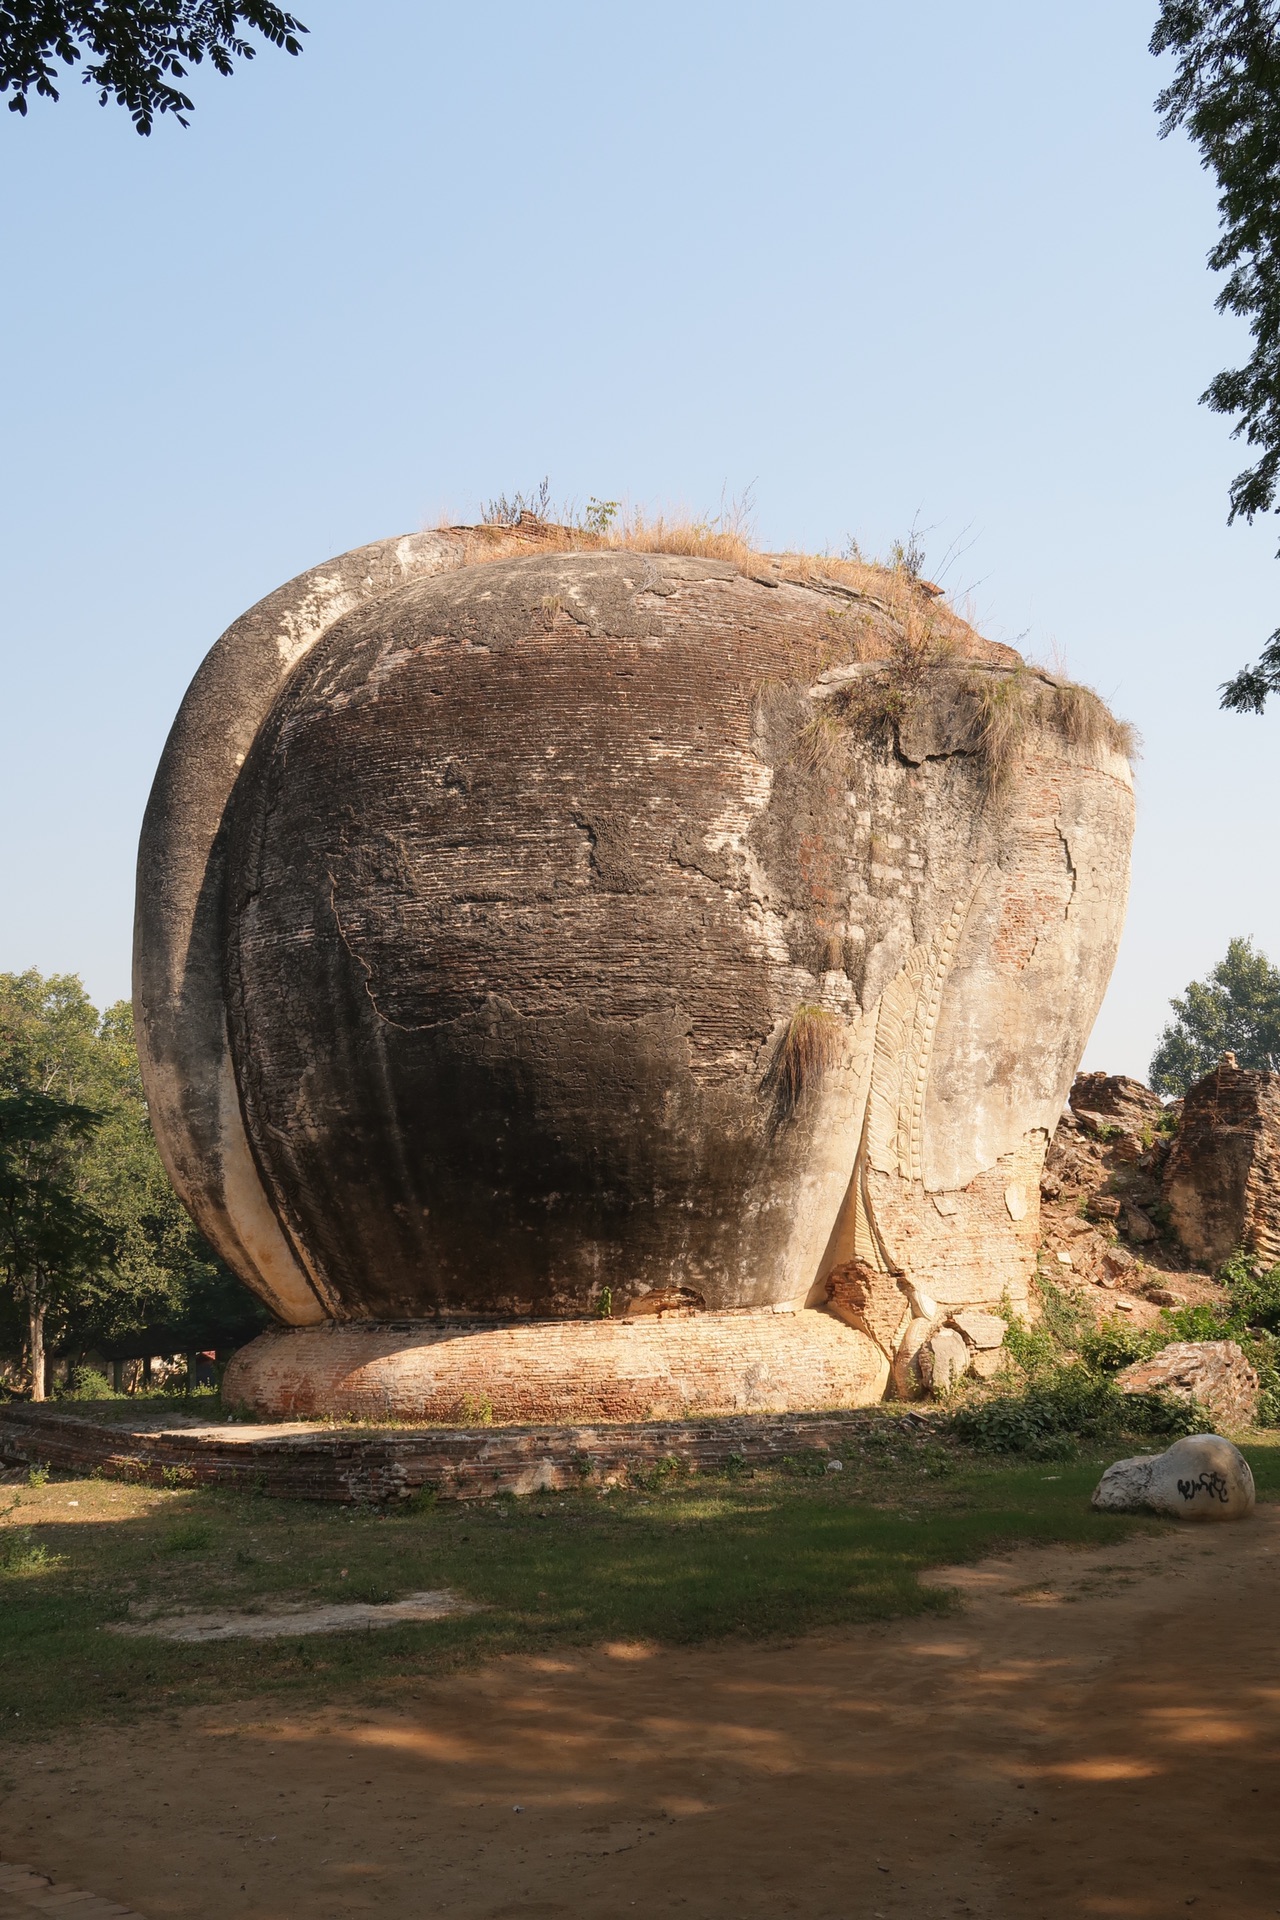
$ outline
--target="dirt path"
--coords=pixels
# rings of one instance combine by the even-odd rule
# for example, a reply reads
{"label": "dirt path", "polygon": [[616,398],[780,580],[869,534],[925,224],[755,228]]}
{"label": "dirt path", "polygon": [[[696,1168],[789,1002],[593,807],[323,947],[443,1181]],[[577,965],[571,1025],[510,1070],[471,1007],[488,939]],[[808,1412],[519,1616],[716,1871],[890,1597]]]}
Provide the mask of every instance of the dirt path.
{"label": "dirt path", "polygon": [[953,1618],[843,1631],[781,1646],[739,1645],[671,1652],[619,1646],[558,1661],[515,1660],[408,1692],[397,1710],[255,1717],[240,1709],[88,1735],[35,1750],[0,1810],[0,1852],[162,1919],[320,1920],[375,1912],[386,1920],[618,1920],[673,1912],[701,1920],[934,1920],[968,1913],[1026,1920],[1197,1913],[1213,1920],[1251,1920],[1280,1913],[1280,1506],[1238,1526],[1165,1532],[1102,1551],[1034,1550],[945,1576],[967,1599]]}

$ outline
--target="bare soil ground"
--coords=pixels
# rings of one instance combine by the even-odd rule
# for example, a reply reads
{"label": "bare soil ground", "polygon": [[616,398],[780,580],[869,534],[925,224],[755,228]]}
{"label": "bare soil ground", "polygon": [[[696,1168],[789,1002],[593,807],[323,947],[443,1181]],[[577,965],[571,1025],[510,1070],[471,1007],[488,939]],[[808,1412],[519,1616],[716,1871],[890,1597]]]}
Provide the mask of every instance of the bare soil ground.
{"label": "bare soil ground", "polygon": [[1102,1548],[1033,1548],[935,1576],[965,1595],[960,1612],[808,1635],[789,1644],[738,1642],[671,1650],[624,1642],[553,1657],[512,1656],[460,1675],[415,1680],[395,1707],[198,1707],[130,1726],[95,1726],[26,1748],[0,1809],[0,1854],[132,1906],[149,1918],[320,1920],[374,1912],[388,1920],[613,1920],[671,1912],[717,1920],[796,1914],[811,1920],[931,1920],[966,1914],[1050,1920],[1199,1913],[1217,1920],[1254,1920],[1280,1912],[1280,1828],[1276,1800],[1280,1736],[1280,1506],[1267,1506],[1241,1525],[1144,1533]]}

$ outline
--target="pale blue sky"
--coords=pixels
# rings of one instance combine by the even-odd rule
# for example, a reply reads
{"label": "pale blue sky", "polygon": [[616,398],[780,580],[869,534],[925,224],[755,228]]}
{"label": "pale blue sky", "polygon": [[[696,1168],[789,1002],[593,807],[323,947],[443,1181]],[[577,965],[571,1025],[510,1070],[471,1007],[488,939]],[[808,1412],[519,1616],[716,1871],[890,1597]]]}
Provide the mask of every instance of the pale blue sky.
{"label": "pale blue sky", "polygon": [[1204,256],[1216,233],[1213,191],[1184,142],[1158,143],[1151,103],[1160,75],[1145,50],[1155,1],[780,4],[749,0],[447,7],[432,0],[297,0],[312,33],[298,61],[267,51],[229,82],[201,74],[192,129],[162,124],[148,142],[73,82],[59,107],[0,117],[3,416],[0,966],[79,971],[100,1001],[127,993],[134,843],[145,796],[171,716],[200,657],[234,615],[294,573],[354,544],[476,511],[480,498],[550,477],[553,493],[705,508],[753,484],[761,544],[885,546],[919,515],[932,563],[957,535],[973,542],[947,580],[973,589],[979,625],[1097,686],[1145,736],[1131,912],[1117,973],[1086,1061],[1141,1075],[1172,995],[1247,932],[1280,959],[1273,848],[1280,805],[1280,711],[1261,720],[1219,714],[1215,690],[1280,623],[1276,524],[1226,529],[1226,487],[1243,456],[1196,396],[1244,347],[1240,329],[1215,315]]}

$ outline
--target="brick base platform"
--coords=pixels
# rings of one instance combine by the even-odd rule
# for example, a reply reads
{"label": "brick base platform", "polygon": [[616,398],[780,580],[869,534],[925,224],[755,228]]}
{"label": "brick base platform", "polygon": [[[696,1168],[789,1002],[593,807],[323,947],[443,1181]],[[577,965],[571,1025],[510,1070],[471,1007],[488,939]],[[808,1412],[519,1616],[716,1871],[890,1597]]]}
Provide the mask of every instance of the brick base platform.
{"label": "brick base platform", "polygon": [[142,1920],[141,1916],[123,1905],[58,1883],[28,1867],[0,1860],[0,1920],[30,1920],[33,1914],[74,1915],[76,1920]]}
{"label": "brick base platform", "polygon": [[[272,1496],[379,1505],[429,1488],[442,1498],[466,1499],[615,1483],[673,1466],[689,1471],[722,1469],[734,1463],[765,1465],[810,1450],[831,1451],[854,1433],[892,1416],[868,1410],[605,1425],[410,1430],[153,1422],[142,1419],[127,1426],[18,1403],[0,1407],[0,1460],[170,1487],[221,1485]],[[932,1416],[913,1412],[904,1417],[917,1427]]]}
{"label": "brick base platform", "polygon": [[671,1420],[696,1415],[807,1411],[872,1404],[884,1397],[889,1363],[871,1338],[823,1310],[656,1314],[631,1318],[450,1325],[435,1322],[341,1323],[265,1332],[234,1356],[223,1381],[223,1402],[261,1418],[344,1418],[459,1424],[482,1418],[501,1424]]}

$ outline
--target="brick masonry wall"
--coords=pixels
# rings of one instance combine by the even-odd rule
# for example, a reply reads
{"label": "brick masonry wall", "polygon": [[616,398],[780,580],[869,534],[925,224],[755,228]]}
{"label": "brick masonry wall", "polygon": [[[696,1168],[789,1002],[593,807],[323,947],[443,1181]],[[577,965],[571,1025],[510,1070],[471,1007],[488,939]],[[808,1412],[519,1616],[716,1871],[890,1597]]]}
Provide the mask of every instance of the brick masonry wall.
{"label": "brick masonry wall", "polygon": [[1229,1056],[1186,1094],[1179,1130],[1165,1170],[1164,1193],[1177,1233],[1194,1260],[1214,1268],[1242,1246],[1271,1263],[1280,1259],[1280,1074],[1240,1069]]}
{"label": "brick masonry wall", "polygon": [[679,1419],[688,1415],[821,1410],[870,1404],[884,1396],[888,1363],[871,1340],[823,1311],[765,1311],[678,1313],[619,1319],[527,1322],[512,1326],[350,1323],[266,1332],[234,1356],[223,1383],[223,1401],[264,1418],[336,1417],[457,1423],[485,1415],[500,1424]]}
{"label": "brick masonry wall", "polygon": [[[872,1409],[682,1421],[501,1428],[360,1431],[294,1427],[122,1427],[23,1403],[0,1407],[0,1459],[154,1485],[221,1486],[278,1497],[380,1505],[429,1488],[445,1499],[468,1499],[617,1483],[673,1464],[687,1471],[723,1469],[729,1463],[767,1464],[807,1450],[831,1451],[850,1435],[889,1417]],[[928,1416],[913,1413],[904,1417],[917,1425]]]}

